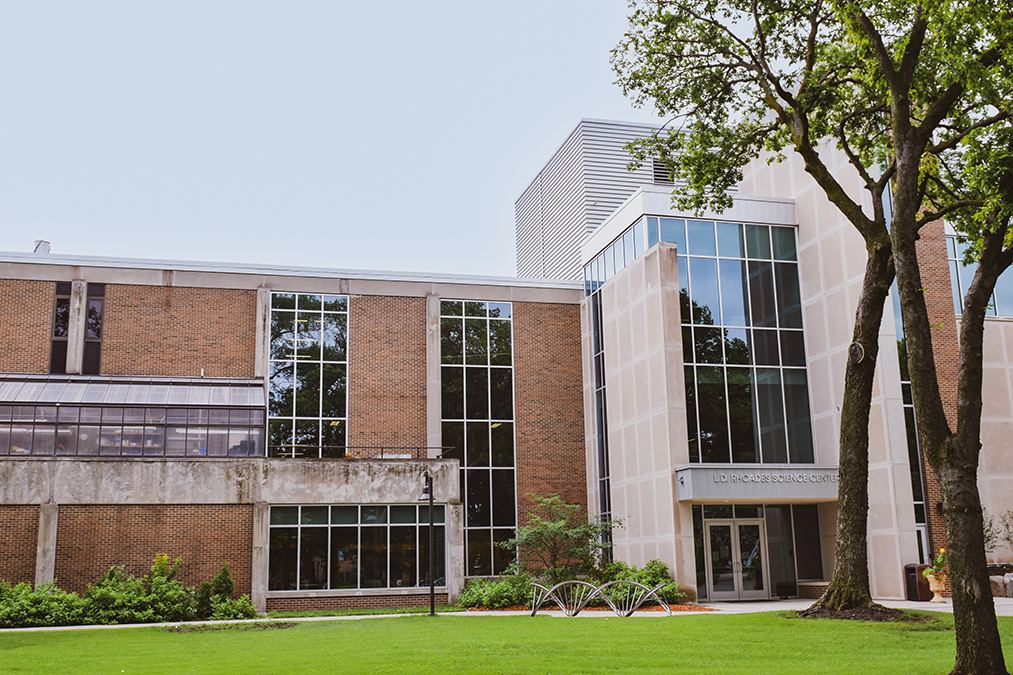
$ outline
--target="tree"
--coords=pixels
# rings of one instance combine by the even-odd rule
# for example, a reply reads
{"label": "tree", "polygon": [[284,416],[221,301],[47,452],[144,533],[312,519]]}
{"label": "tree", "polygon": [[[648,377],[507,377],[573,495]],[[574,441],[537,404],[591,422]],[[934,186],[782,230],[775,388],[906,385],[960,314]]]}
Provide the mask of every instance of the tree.
{"label": "tree", "polygon": [[529,494],[534,506],[528,517],[527,524],[518,529],[516,538],[502,543],[503,548],[518,551],[518,564],[521,569],[534,567],[532,571],[543,576],[552,584],[591,572],[597,565],[599,552],[610,548],[607,537],[613,528],[622,525],[618,520],[608,521],[590,518],[582,506],[565,502],[558,494],[542,495]]}
{"label": "tree", "polygon": [[[673,200],[684,209],[725,208],[733,201],[727,190],[742,179],[742,166],[766,153],[776,162],[787,148],[796,153],[815,182],[863,237],[867,251],[866,269],[857,309],[841,414],[837,555],[831,585],[818,604],[835,610],[870,605],[866,540],[868,503],[868,423],[883,304],[897,271],[914,388],[919,425],[935,379],[927,314],[914,321],[919,298],[924,309],[915,250],[918,229],[933,221],[973,211],[981,217],[982,194],[989,193],[988,149],[964,150],[1009,118],[1007,91],[1010,21],[1008,8],[1000,10],[983,0],[944,0],[924,6],[905,0],[708,0],[632,0],[631,28],[612,56],[622,90],[637,104],[651,103],[670,123],[667,129],[630,145],[636,159],[659,158],[685,186],[674,191]],[[958,650],[955,672],[1005,672],[991,602],[981,601],[972,608],[955,592]],[[859,178],[871,207],[864,210],[860,195],[849,194],[825,161],[828,152],[842,152]],[[961,508],[979,513],[976,527],[949,515],[952,508],[944,493],[948,532],[955,527],[981,534],[980,503],[971,504],[966,490]],[[965,582],[967,548],[950,544],[955,584]],[[974,198],[967,197],[976,165],[981,175]],[[923,448],[939,443],[922,433]],[[979,413],[981,361],[977,360]],[[988,265],[983,288],[996,270]],[[941,404],[933,413],[945,425]],[[933,451],[925,450],[935,470]]]}

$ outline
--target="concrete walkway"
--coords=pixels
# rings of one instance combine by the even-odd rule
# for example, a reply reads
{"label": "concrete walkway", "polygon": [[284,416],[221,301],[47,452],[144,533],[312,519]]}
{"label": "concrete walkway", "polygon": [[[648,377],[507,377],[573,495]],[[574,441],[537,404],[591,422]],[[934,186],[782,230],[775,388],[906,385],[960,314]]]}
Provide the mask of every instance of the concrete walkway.
{"label": "concrete walkway", "polygon": [[[184,625],[209,625],[260,622],[307,622],[393,618],[421,615],[416,614],[405,614],[305,617],[295,617],[233,621],[209,621],[205,622],[130,624],[99,626],[65,626],[10,629],[0,629],[0,634],[15,632],[111,629],[149,627],[168,627]],[[756,601],[702,603],[702,606],[718,610],[707,612],[673,612],[673,617],[696,616],[715,616],[723,614],[735,614],[780,611],[793,611],[804,610],[813,603],[809,600],[768,600]],[[949,599],[944,603],[880,600],[880,604],[891,608],[930,611],[953,612],[952,603]],[[477,616],[527,616],[529,611],[464,611],[440,613],[440,616],[472,617]],[[993,598],[997,616],[1013,616],[1013,598]],[[584,611],[575,618],[615,618],[615,614],[610,611]],[[667,614],[657,611],[642,611],[633,615],[639,618],[665,618]],[[564,612],[557,610],[539,610],[538,616],[566,617]]]}

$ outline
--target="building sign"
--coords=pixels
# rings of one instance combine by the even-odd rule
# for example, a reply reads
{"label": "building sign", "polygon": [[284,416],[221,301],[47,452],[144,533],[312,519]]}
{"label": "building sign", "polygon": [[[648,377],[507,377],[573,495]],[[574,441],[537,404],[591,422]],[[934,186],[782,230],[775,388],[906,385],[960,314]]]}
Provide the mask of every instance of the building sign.
{"label": "building sign", "polygon": [[677,497],[678,501],[707,502],[832,502],[837,500],[839,475],[837,467],[805,465],[724,465],[690,465],[676,469],[677,487]]}

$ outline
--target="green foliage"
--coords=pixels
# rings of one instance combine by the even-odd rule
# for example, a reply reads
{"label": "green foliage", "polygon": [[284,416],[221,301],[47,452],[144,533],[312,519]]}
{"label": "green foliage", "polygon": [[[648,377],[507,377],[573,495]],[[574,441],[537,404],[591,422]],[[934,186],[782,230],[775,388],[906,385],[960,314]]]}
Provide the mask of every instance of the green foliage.
{"label": "green foliage", "polygon": [[668,566],[661,560],[656,559],[650,561],[641,569],[621,561],[614,561],[604,566],[600,573],[600,583],[604,584],[613,581],[623,580],[637,582],[649,588],[653,588],[661,583],[665,585],[657,592],[664,602],[671,604],[677,604],[686,600],[687,594],[680,590],[679,584],[672,579]]}
{"label": "green foliage", "polygon": [[212,610],[210,619],[215,620],[226,620],[249,619],[257,617],[257,613],[248,595],[244,595],[237,599],[233,599],[224,595],[215,595],[211,597]]}
{"label": "green foliage", "polygon": [[258,616],[248,595],[233,600],[234,585],[225,563],[212,582],[203,582],[197,590],[182,583],[175,578],[182,564],[180,557],[170,563],[167,554],[158,554],[148,573],[138,579],[123,566],[113,566],[80,595],[59,590],[52,582],[33,589],[32,584],[22,583],[13,586],[6,582],[0,582],[0,628],[89,624],[105,625],[131,623],[174,622],[198,619],[214,619],[218,620],[251,618]]}
{"label": "green foliage", "polygon": [[540,495],[528,494],[534,504],[526,525],[518,528],[516,538],[499,544],[504,548],[518,551],[518,566],[520,570],[539,577],[552,584],[592,572],[597,565],[600,552],[612,548],[607,539],[613,528],[623,526],[620,520],[603,521],[589,518],[581,505],[567,503],[558,494]]}
{"label": "green foliage", "polygon": [[83,623],[83,601],[77,594],[64,592],[51,583],[33,588],[31,584],[21,583],[13,586],[5,581],[0,581],[0,628],[9,628],[72,625]]}
{"label": "green foliage", "polygon": [[1000,524],[998,533],[998,537],[1013,551],[1013,510],[1009,510],[1000,515]]}
{"label": "green foliage", "polygon": [[497,579],[469,579],[458,600],[459,604],[464,607],[478,607],[490,609],[500,609],[517,605],[529,605],[532,599],[531,576],[525,573],[503,575]]}
{"label": "green foliage", "polygon": [[983,532],[984,546],[986,553],[992,553],[999,547],[1000,534],[999,529],[996,525],[993,517],[983,508],[982,518],[983,522]]}

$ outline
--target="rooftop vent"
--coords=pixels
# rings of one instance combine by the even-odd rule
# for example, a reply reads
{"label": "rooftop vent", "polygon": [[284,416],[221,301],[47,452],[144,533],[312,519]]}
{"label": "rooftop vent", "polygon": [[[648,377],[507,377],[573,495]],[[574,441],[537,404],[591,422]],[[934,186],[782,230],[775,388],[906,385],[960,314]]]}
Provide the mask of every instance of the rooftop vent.
{"label": "rooftop vent", "polygon": [[653,180],[654,184],[673,185],[674,181],[672,180],[671,175],[667,167],[656,158],[652,158],[653,170]]}
{"label": "rooftop vent", "polygon": [[35,244],[33,253],[37,254],[50,254],[50,242],[43,240],[37,240],[33,243]]}

